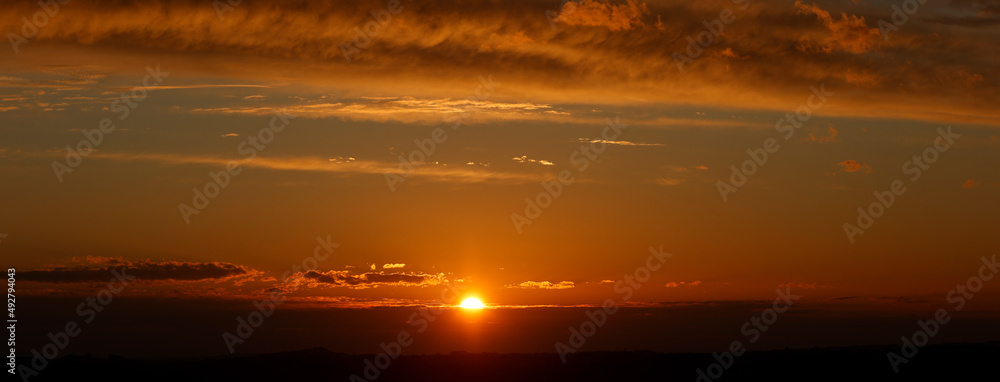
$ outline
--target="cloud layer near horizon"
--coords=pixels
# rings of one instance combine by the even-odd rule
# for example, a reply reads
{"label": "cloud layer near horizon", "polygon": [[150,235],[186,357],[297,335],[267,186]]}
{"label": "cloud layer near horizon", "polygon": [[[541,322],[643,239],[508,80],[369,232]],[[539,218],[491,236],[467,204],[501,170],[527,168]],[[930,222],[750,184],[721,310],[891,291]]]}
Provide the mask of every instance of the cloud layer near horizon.
{"label": "cloud layer near horizon", "polygon": [[139,280],[154,281],[172,280],[177,281],[193,281],[215,279],[226,279],[234,277],[255,275],[261,272],[245,266],[223,262],[189,262],[144,260],[130,261],[117,258],[93,257],[88,256],[75,266],[57,266],[45,269],[22,271],[17,274],[20,281],[27,281],[49,283],[64,283],[105,282],[114,277],[111,271],[124,269],[126,274]]}

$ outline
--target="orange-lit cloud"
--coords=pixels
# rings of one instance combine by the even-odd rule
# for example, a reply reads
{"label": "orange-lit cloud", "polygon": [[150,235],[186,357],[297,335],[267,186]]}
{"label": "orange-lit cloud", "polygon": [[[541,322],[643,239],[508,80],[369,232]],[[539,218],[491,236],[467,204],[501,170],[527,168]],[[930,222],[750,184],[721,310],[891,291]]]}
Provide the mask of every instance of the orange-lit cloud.
{"label": "orange-lit cloud", "polygon": [[[711,48],[720,53],[702,58],[680,75],[669,53],[686,49],[686,37],[703,27],[700,21],[718,16],[719,10],[732,5],[729,0],[694,2],[670,1],[651,3],[582,1],[559,16],[558,29],[553,31],[543,13],[552,5],[534,2],[420,4],[405,2],[404,9],[350,65],[344,60],[338,44],[354,40],[354,26],[363,25],[376,1],[335,4],[291,0],[278,5],[244,2],[220,20],[213,7],[189,0],[167,0],[114,4],[79,0],[61,10],[16,57],[10,50],[0,52],[5,78],[0,88],[47,89],[63,92],[114,78],[139,56],[160,62],[167,72],[223,77],[236,83],[272,88],[283,86],[318,92],[334,90],[348,96],[405,96],[433,100],[463,100],[483,93],[476,78],[492,74],[501,83],[488,101],[500,104],[554,105],[564,103],[615,105],[687,104],[741,109],[794,110],[808,93],[808,86],[823,83],[833,91],[862,88],[863,92],[831,102],[819,112],[823,114],[1000,124],[990,72],[999,64],[993,56],[978,54],[989,50],[990,38],[971,38],[966,29],[945,28],[933,23],[907,23],[907,34],[883,42],[873,21],[885,16],[884,8],[852,8],[853,13],[801,1],[791,5],[752,5]],[[402,120],[404,112],[370,102],[301,106],[304,116]],[[14,3],[0,11],[0,25],[19,25],[22,16],[36,12],[36,3]],[[490,118],[546,118],[555,110],[486,110]],[[81,64],[73,69],[55,69],[57,77],[37,81],[32,75],[53,62]],[[246,105],[202,107],[202,112],[254,112]],[[473,9],[492,13],[490,18],[467,17]],[[660,15],[662,30],[653,27],[653,14]],[[483,41],[507,41],[483,50]],[[163,54],[155,57],[137,55],[147,50]],[[792,25],[775,25],[773,20],[792,20]],[[816,49],[798,49],[804,40]],[[0,104],[4,108],[26,108],[18,104]],[[932,53],[947,50],[947,58]],[[878,57],[861,54],[878,50]]]}
{"label": "orange-lit cloud", "polygon": [[864,53],[874,49],[882,38],[881,33],[878,28],[870,28],[866,25],[865,18],[841,12],[840,19],[834,19],[829,12],[820,8],[814,4],[808,6],[800,0],[796,0],[794,6],[799,13],[816,15],[832,35],[826,39],[821,49],[826,52],[832,52],[836,47],[851,53]]}
{"label": "orange-lit cloud", "polygon": [[626,0],[622,2],[614,2],[606,0],[583,0],[581,1],[569,1],[564,4],[561,11],[554,21],[573,26],[581,26],[604,27],[611,31],[632,30],[636,25],[641,25],[643,16],[650,13],[646,3],[633,0]]}
{"label": "orange-lit cloud", "polygon": [[676,287],[693,286],[697,286],[703,283],[699,280],[695,280],[697,281],[687,282],[670,282],[665,285],[665,287],[671,288]]}
{"label": "orange-lit cloud", "polygon": [[864,171],[864,173],[871,173],[872,169],[869,165],[865,164],[861,164],[854,160],[846,160],[836,164],[842,166],[842,171],[851,173]]}
{"label": "orange-lit cloud", "polygon": [[369,272],[354,276],[347,271],[332,271],[310,271],[300,274],[306,283],[312,286],[347,287],[354,289],[363,289],[381,286],[405,286],[410,287],[414,286],[421,287],[439,285],[446,281],[443,274],[402,273]]}
{"label": "orange-lit cloud", "polygon": [[227,114],[232,115],[272,115],[275,108],[281,108],[284,113],[307,118],[337,118],[356,121],[366,121],[453,125],[461,115],[462,123],[513,120],[556,120],[567,117],[569,113],[558,111],[548,105],[525,103],[507,103],[472,100],[434,99],[419,99],[411,97],[389,98],[368,98],[356,101],[330,102],[324,99],[316,100],[307,100],[302,103],[265,105],[204,108],[194,108],[189,111],[195,113]]}
{"label": "orange-lit cloud", "polygon": [[570,281],[563,281],[555,283],[548,281],[526,281],[520,283],[507,285],[506,288],[517,289],[547,289],[552,290],[571,289],[575,287],[575,283]]}
{"label": "orange-lit cloud", "polygon": [[599,139],[579,138],[578,141],[584,143],[602,143],[610,145],[627,146],[665,146],[664,144],[656,143],[634,142],[622,140],[611,140]]}
{"label": "orange-lit cloud", "polygon": [[554,165],[554,162],[546,160],[528,158],[526,155],[523,155],[519,157],[513,157],[512,160],[516,162],[523,163],[535,163],[548,166]]}
{"label": "orange-lit cloud", "polygon": [[836,137],[839,135],[839,131],[832,125],[828,127],[827,136],[818,136],[814,133],[811,132],[809,135],[809,140],[815,142],[837,142],[840,140]]}
{"label": "orange-lit cloud", "polygon": [[[359,175],[363,174],[380,175],[398,172],[399,162],[366,160],[335,161],[328,158],[306,157],[274,158],[258,157],[250,161],[211,156],[164,154],[114,153],[94,152],[87,158],[120,161],[151,161],[174,165],[191,164],[210,165],[222,167],[235,160],[242,166],[279,170],[339,173],[346,175]],[[471,183],[497,181],[519,183],[532,183],[552,177],[550,173],[533,171],[512,171],[492,169],[488,167],[473,167],[456,164],[451,166],[439,163],[420,166],[411,176],[424,178],[433,181]],[[62,152],[48,152],[46,156],[59,157],[66,154]]]}

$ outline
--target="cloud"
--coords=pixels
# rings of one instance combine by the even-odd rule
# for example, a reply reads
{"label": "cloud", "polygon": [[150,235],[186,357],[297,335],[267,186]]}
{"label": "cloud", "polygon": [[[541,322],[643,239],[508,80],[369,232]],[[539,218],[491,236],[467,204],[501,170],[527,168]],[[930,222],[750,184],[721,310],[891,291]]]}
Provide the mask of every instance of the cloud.
{"label": "cloud", "polygon": [[[366,160],[333,160],[329,158],[309,157],[257,157],[251,161],[211,156],[170,154],[130,153],[108,153],[96,151],[87,158],[120,161],[150,161],[173,165],[206,165],[223,167],[235,160],[240,166],[289,171],[310,171],[342,174],[346,176],[365,174],[383,176],[387,173],[398,173],[399,162]],[[517,172],[492,169],[488,167],[473,167],[462,165],[449,166],[445,164],[426,164],[417,169],[411,176],[433,181],[459,183],[503,182],[510,183],[535,183],[553,175],[542,170],[529,171],[527,168]],[[63,157],[65,152],[53,151],[39,155],[35,154],[26,155]]]}
{"label": "cloud", "polygon": [[403,268],[407,265],[406,264],[400,263],[388,263],[383,265],[384,270],[385,269],[398,269]]}
{"label": "cloud", "polygon": [[562,281],[557,283],[553,283],[548,281],[526,281],[516,284],[509,284],[505,286],[506,288],[517,289],[547,289],[552,290],[571,289],[575,287],[574,282],[568,281]]}
{"label": "cloud", "polygon": [[554,162],[549,161],[545,160],[531,159],[526,156],[527,155],[523,155],[519,157],[513,157],[512,160],[522,163],[535,163],[543,165],[550,166],[554,165]]}
{"label": "cloud", "polygon": [[969,179],[962,184],[962,188],[969,189],[977,187],[980,183],[980,182]]}
{"label": "cloud", "polygon": [[227,133],[220,136],[225,137],[237,137],[240,135],[236,133]]}
{"label": "cloud", "polygon": [[697,281],[689,282],[670,282],[665,285],[665,287],[671,288],[676,287],[697,286],[703,283],[699,280],[695,280]]}
{"label": "cloud", "polygon": [[[146,87],[146,91],[161,90],[179,90],[202,89],[233,88],[266,88],[269,86],[254,84],[197,84],[193,85],[159,85],[152,87]],[[119,87],[111,88],[104,93],[106,94],[117,94],[131,91],[135,86],[129,86],[127,87]]]}
{"label": "cloud", "polygon": [[[0,84],[0,89],[62,91],[68,88],[135,86],[133,75],[124,84],[107,84],[136,69],[133,63],[151,49],[162,53],[162,67],[180,81],[182,75],[216,77],[220,83],[256,82],[271,92],[283,86],[301,93],[340,94],[351,97],[388,97],[389,105],[349,100],[300,105],[302,116],[404,121],[412,117],[421,123],[441,123],[440,114],[430,110],[437,106],[397,105],[391,101],[408,96],[423,100],[462,100],[484,94],[477,77],[493,72],[500,85],[488,102],[504,104],[633,106],[686,105],[747,110],[793,111],[809,95],[808,85],[824,84],[838,95],[819,112],[823,115],[869,117],[1000,125],[1000,111],[995,106],[997,81],[989,76],[1000,63],[1000,58],[980,53],[991,50],[998,36],[995,30],[912,22],[886,42],[866,21],[886,18],[886,6],[849,5],[852,14],[831,8],[845,5],[826,1],[827,10],[810,3],[751,5],[707,51],[680,74],[670,53],[685,51],[689,38],[733,2],[726,0],[637,2],[579,1],[564,9],[554,31],[544,13],[558,3],[519,0],[505,2],[444,0],[437,3],[403,2],[403,10],[348,65],[338,43],[354,41],[354,27],[367,23],[369,10],[384,6],[384,1],[364,0],[345,4],[294,0],[277,3],[243,2],[221,20],[213,7],[191,0],[157,0],[108,3],[91,0],[74,0],[73,7],[64,7],[24,48],[32,52],[13,59],[13,50],[0,50],[0,65],[9,80]],[[480,110],[486,119],[532,119],[561,122],[565,111],[553,107],[546,110]],[[37,12],[37,3],[14,3],[0,9],[1,25],[21,25],[21,17]],[[252,104],[202,106],[202,113],[254,113],[259,101],[235,99]],[[635,126],[668,127],[716,126],[688,124],[661,115],[647,115]],[[955,15],[995,14],[992,6],[954,3]],[[83,63],[72,68],[54,68],[50,78],[36,78],[40,67],[55,62]],[[644,16],[658,14],[660,28],[644,23]],[[760,123],[721,120],[742,127]],[[268,102],[277,104],[280,97],[267,92]],[[467,17],[475,12],[491,14],[491,18]],[[26,107],[4,101],[0,107]]]}
{"label": "cloud", "polygon": [[112,276],[112,269],[127,268],[126,274],[140,280],[160,280],[191,281],[215,279],[228,279],[241,276],[254,276],[263,273],[248,267],[224,262],[189,262],[144,260],[130,261],[119,258],[95,257],[88,256],[80,261],[84,264],[73,266],[60,266],[44,269],[22,271],[18,273],[19,280],[26,281],[57,283],[107,282]]}
{"label": "cloud", "polygon": [[649,9],[645,3],[632,0],[627,0],[623,3],[612,3],[608,1],[583,0],[578,2],[570,1],[564,4],[559,14],[553,21],[573,26],[581,26],[604,27],[611,31],[617,31],[630,30],[637,26],[642,25],[642,17],[650,13]]}
{"label": "cloud", "polygon": [[830,125],[828,129],[827,136],[823,137],[824,136],[818,136],[814,133],[811,132],[809,135],[809,141],[818,142],[825,142],[830,143],[835,142],[839,142],[839,139],[836,137],[840,134],[834,126]]}
{"label": "cloud", "polygon": [[313,271],[296,274],[295,277],[301,277],[311,286],[318,286],[347,287],[353,289],[364,289],[381,286],[417,286],[422,287],[438,285],[445,282],[444,274],[400,273],[370,272],[354,276],[347,271],[336,271],[332,270],[327,272]]}
{"label": "cloud", "polygon": [[588,143],[602,143],[611,145],[628,146],[665,146],[664,144],[656,143],[633,142],[629,141],[620,141],[600,139],[579,138],[577,142]]}
{"label": "cloud", "polygon": [[191,113],[208,114],[249,115],[261,116],[273,114],[275,108],[280,108],[284,113],[307,118],[339,118],[344,120],[452,125],[461,118],[462,123],[517,120],[557,120],[570,114],[558,111],[549,105],[522,102],[518,103],[493,102],[482,100],[465,100],[404,97],[369,97],[363,99],[332,102],[327,98],[303,100],[302,103],[260,105],[259,101],[253,106],[234,106],[199,108],[190,109]]}
{"label": "cloud", "polygon": [[828,11],[822,9],[815,5],[806,5],[801,0],[797,0],[794,5],[799,14],[815,14],[827,29],[833,34],[825,40],[825,45],[820,48],[828,53],[838,47],[845,51],[856,54],[865,53],[875,48],[882,38],[881,32],[876,28],[868,28],[863,17],[841,13],[840,19],[834,19]]}
{"label": "cloud", "polygon": [[869,165],[865,164],[861,164],[853,160],[846,160],[836,164],[842,166],[842,171],[850,173],[864,171],[864,173],[871,173],[872,169]]}

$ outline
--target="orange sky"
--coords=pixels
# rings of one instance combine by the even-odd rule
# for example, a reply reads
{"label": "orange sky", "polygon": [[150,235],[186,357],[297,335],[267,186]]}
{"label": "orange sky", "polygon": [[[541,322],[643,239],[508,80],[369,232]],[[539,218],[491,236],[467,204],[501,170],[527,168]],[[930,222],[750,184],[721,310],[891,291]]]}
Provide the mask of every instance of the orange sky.
{"label": "orange sky", "polygon": [[[251,300],[282,289],[297,303],[337,307],[436,304],[446,282],[458,283],[491,306],[596,305],[617,294],[615,283],[645,263],[651,245],[675,254],[632,297],[632,304],[766,300],[778,285],[795,286],[813,303],[926,312],[997,250],[998,191],[997,6],[991,2],[927,2],[916,16],[885,36],[878,20],[891,20],[891,2],[585,1],[561,12],[556,1],[399,3],[367,45],[345,59],[343,50],[388,2],[332,4],[305,1],[249,2],[221,11],[202,1],[153,1],[115,4],[76,0],[61,7],[34,36],[0,49],[0,172],[3,176],[0,254],[21,272],[26,294],[84,297],[118,265],[135,270],[140,280],[125,293],[134,298]],[[896,179],[904,181],[908,190],[852,244],[843,223],[857,224],[857,208],[867,206]],[[781,146],[739,190],[721,199],[718,186],[770,138]],[[961,137],[913,182],[905,163],[934,145],[939,128],[950,127]],[[563,172],[574,177],[531,224],[518,226],[511,219]],[[107,118],[116,126],[71,172],[52,167]],[[734,20],[680,70],[676,57],[726,9]],[[285,271],[313,256],[318,237],[340,245],[312,272],[293,270],[297,283],[281,283]],[[0,9],[3,30],[24,35],[23,17],[41,11],[35,2],[23,2]],[[831,93],[787,139],[780,122],[814,100],[815,88]],[[197,203],[195,191],[226,172],[228,184],[194,215],[183,208]],[[400,161],[421,150],[425,160],[398,182]],[[156,82],[141,99],[128,97],[144,80]],[[622,132],[611,139],[605,127],[616,118]],[[1000,293],[987,287],[979,301],[996,301]]]}

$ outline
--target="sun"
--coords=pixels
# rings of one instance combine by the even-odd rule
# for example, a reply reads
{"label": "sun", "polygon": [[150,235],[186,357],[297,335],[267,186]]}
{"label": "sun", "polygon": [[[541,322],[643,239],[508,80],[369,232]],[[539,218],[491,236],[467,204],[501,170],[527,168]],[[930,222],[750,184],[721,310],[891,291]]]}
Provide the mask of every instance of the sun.
{"label": "sun", "polygon": [[483,309],[484,305],[479,299],[475,298],[467,298],[461,303],[460,307],[466,309]]}

